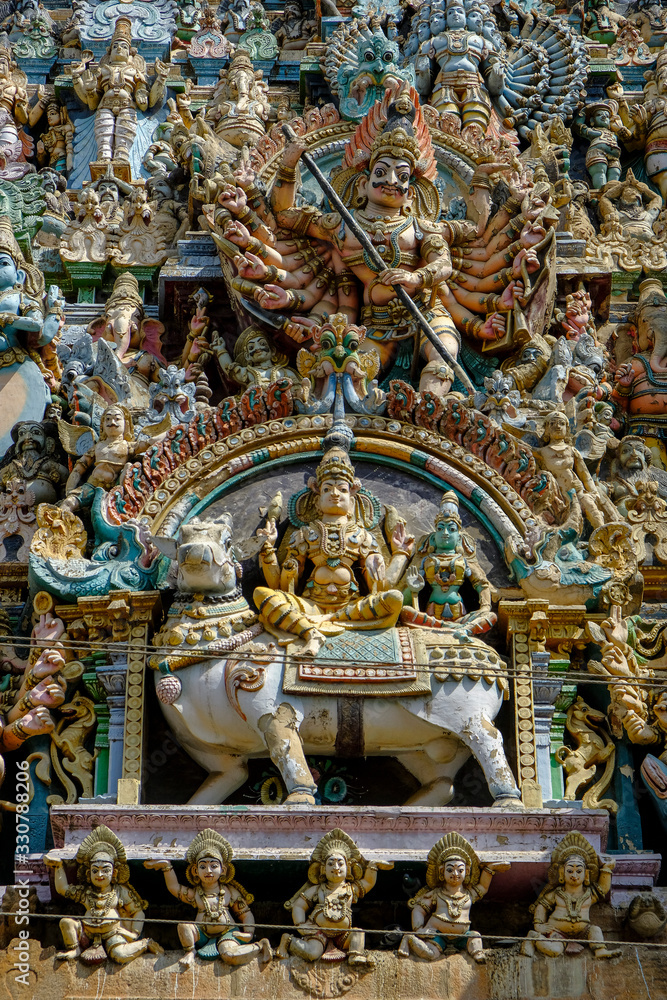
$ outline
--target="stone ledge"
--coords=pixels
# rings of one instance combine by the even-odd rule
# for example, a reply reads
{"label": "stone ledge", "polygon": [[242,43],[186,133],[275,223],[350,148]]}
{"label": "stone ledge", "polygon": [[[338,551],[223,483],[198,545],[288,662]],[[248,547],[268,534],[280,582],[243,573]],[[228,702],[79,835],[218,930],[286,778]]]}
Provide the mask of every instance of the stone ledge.
{"label": "stone ledge", "polygon": [[169,952],[157,958],[144,956],[123,967],[110,962],[98,967],[56,961],[54,947],[43,949],[38,941],[29,940],[28,983],[17,982],[12,964],[16,959],[15,939],[0,960],[0,1000],[38,998],[42,1000],[186,1000],[230,1000],[243,997],[247,1000],[304,1000],[312,997],[329,998],[346,996],[350,1000],[542,1000],[642,1000],[667,997],[667,967],[661,950],[626,944],[623,957],[609,961],[595,960],[589,952],[557,959],[531,959],[518,955],[515,948],[491,950],[486,966],[478,966],[465,954],[450,954],[432,963],[416,959],[399,959],[393,952],[372,952],[376,968],[362,972],[340,962],[273,961],[263,967],[254,962],[241,968],[232,968],[219,961],[197,961],[193,971],[178,972],[179,952]]}

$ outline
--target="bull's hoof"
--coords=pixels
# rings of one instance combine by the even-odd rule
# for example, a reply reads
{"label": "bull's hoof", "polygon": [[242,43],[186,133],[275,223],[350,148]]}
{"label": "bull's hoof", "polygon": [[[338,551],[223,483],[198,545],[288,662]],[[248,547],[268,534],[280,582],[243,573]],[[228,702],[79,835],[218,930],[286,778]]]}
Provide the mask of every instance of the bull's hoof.
{"label": "bull's hoof", "polygon": [[293,804],[314,806],[316,802],[314,795],[306,791],[297,790],[290,793],[284,800],[282,804],[285,805],[289,805]]}
{"label": "bull's hoof", "polygon": [[525,806],[521,799],[513,796],[506,795],[497,797],[493,803],[492,809],[493,808],[501,810],[521,812],[525,811]]}

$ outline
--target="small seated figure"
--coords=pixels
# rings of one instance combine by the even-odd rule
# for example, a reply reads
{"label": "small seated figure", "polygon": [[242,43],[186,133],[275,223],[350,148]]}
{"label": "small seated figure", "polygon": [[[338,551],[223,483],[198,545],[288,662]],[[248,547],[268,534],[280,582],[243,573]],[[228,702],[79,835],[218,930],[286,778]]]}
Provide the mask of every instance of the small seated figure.
{"label": "small seated figure", "polygon": [[[477,560],[474,542],[462,529],[458,498],[454,491],[448,491],[443,495],[435,524],[435,531],[421,540],[413,562],[406,575],[407,588],[404,595],[412,605],[404,608],[400,615],[402,623],[437,628],[447,627],[455,624],[457,628],[470,634],[486,632],[495,624],[496,616],[491,610],[491,586]],[[459,590],[467,579],[479,596],[479,610],[467,614]],[[419,611],[417,596],[426,584],[430,585],[430,598],[425,613]]]}
{"label": "small seated figure", "polygon": [[245,389],[253,385],[265,387],[287,376],[297,385],[300,380],[296,372],[289,367],[287,355],[280,352],[271,344],[267,335],[259,327],[249,326],[240,334],[233,348],[233,360],[224,342],[216,330],[212,333],[212,345],[223,373]]}
{"label": "small seated figure", "polygon": [[[147,439],[140,442],[135,442],[131,416],[124,406],[112,403],[103,413],[100,424],[100,440],[76,462],[66,484],[66,498],[59,506],[75,514],[82,506],[87,506],[92,502],[94,486],[108,490],[117,483],[126,464],[133,461],[153,443],[153,439]],[[68,430],[79,430],[61,422],[60,427],[64,434]],[[86,484],[81,485],[83,477],[92,468]]]}
{"label": "small seated figure", "polygon": [[586,939],[596,958],[611,958],[621,954],[621,950],[608,948],[604,941],[601,929],[590,921],[590,907],[603,899],[611,889],[611,874],[615,866],[614,860],[602,865],[592,845],[579,832],[570,832],[552,852],[552,862],[547,875],[548,883],[530,909],[534,917],[534,930],[527,932],[530,939],[522,943],[522,954],[532,956],[536,951],[550,957],[579,953],[584,948],[576,939]]}
{"label": "small seated figure", "polygon": [[[169,893],[198,910],[194,922],[178,923],[179,940],[186,950],[179,964],[182,970],[193,967],[196,953],[203,959],[221,958],[226,964],[238,966],[247,964],[256,956],[268,961],[271,957],[271,949],[267,938],[253,944],[254,918],[249,907],[254,898],[234,879],[235,871],[232,861],[232,848],[224,838],[211,828],[198,833],[185,854],[188,864],[186,875],[193,888],[180,885],[170,862],[165,860],[145,861],[144,867],[162,870]],[[237,922],[243,925],[243,929],[232,926]]]}
{"label": "small seated figure", "polygon": [[495,872],[509,870],[509,863],[490,863],[482,864],[469,843],[458,833],[450,833],[439,840],[429,852],[427,863],[426,885],[407,903],[412,911],[413,931],[436,932],[433,936],[425,938],[413,933],[404,936],[398,951],[399,957],[409,957],[411,951],[419,957],[435,961],[449,946],[459,950],[467,950],[477,963],[484,963],[486,958],[480,933],[470,929],[470,911],[472,904],[486,895]]}
{"label": "small seated figure", "polygon": [[[402,592],[391,588],[401,575],[414,548],[414,539],[407,535],[403,520],[397,524],[389,540],[393,557],[386,567],[376,539],[369,529],[377,524],[377,515],[372,512],[372,500],[362,488],[347,454],[343,449],[335,447],[327,451],[307,487],[290,499],[291,520],[296,529],[290,533],[283,560],[279,562],[275,547],[278,532],[273,519],[256,533],[264,542],[258,558],[268,586],[255,588],[253,597],[263,623],[270,632],[289,642],[289,633],[306,643],[300,650],[300,655],[315,656],[328,637],[345,631],[389,628],[396,624],[403,602]],[[369,592],[364,596],[360,595],[355,573],[358,566]],[[308,564],[311,569],[300,597],[294,591]]]}
{"label": "small seated figure", "polygon": [[311,962],[317,961],[327,949],[335,957],[335,948],[347,952],[349,965],[373,966],[372,959],[364,953],[365,936],[363,931],[353,931],[352,906],[375,886],[378,869],[389,870],[393,868],[393,862],[378,861],[369,863],[364,859],[352,839],[340,829],[333,829],[320,840],[311,856],[307,882],[292,899],[285,903],[285,908],[292,911],[293,920],[302,938],[287,933],[283,935],[275,956],[286,959],[291,954]]}
{"label": "small seated figure", "polygon": [[124,848],[117,836],[105,826],[97,826],[82,842],[76,854],[78,884],[70,885],[61,859],[49,854],[45,856],[45,863],[54,870],[55,889],[59,894],[84,906],[86,911],[81,919],[65,917],[60,920],[60,928],[66,949],[55,954],[62,961],[80,959],[89,964],[100,964],[108,958],[120,964],[127,963],[148,951],[154,954],[161,954],[163,950],[153,939],[140,937],[145,917],[144,911],[146,904],[129,883],[129,869]]}

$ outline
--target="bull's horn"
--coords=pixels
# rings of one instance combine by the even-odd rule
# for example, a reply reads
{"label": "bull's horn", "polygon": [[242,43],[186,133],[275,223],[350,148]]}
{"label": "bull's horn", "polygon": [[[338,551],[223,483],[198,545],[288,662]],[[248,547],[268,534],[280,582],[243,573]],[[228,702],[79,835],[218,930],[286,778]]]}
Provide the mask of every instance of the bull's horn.
{"label": "bull's horn", "polygon": [[162,554],[173,560],[177,560],[177,544],[176,539],[164,536],[151,536],[152,543]]}

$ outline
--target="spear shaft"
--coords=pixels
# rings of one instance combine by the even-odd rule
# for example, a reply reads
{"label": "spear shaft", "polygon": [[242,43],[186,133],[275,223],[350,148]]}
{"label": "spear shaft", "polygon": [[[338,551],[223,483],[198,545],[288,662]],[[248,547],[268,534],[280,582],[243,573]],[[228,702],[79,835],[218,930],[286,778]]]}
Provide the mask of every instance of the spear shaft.
{"label": "spear shaft", "polygon": [[[333,208],[338,212],[372,262],[378,273],[386,268],[386,264],[368,236],[342,201],[330,183],[321,171],[310,154],[304,150],[301,155],[302,160],[328,199]],[[395,284],[392,287],[397,297],[407,310],[426,337],[441,357],[453,370],[470,395],[475,395],[476,390],[469,377],[460,364],[454,359],[443,345],[435,332],[407,291],[403,286]],[[283,133],[288,141],[293,141],[298,137],[286,122],[282,127]]]}

